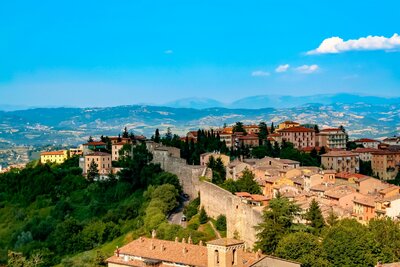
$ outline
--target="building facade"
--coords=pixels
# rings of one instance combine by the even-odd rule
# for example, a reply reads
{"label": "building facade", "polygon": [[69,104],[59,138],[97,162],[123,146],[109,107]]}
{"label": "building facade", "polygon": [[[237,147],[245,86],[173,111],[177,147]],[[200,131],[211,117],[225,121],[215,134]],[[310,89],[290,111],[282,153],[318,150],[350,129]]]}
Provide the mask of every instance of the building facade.
{"label": "building facade", "polygon": [[315,130],[299,126],[297,127],[290,127],[279,131],[282,137],[282,141],[284,141],[289,142],[293,144],[295,148],[300,149],[304,148],[305,147],[314,147],[316,146],[315,141]]}
{"label": "building facade", "polygon": [[61,151],[56,151],[42,152],[40,157],[40,161],[42,164],[49,163],[53,163],[60,164],[64,162],[64,161],[68,159],[68,150],[59,150]]}
{"label": "building facade", "polygon": [[371,164],[372,170],[374,175],[379,177],[380,179],[387,180],[391,180],[395,178],[399,170],[400,164],[400,152],[384,151],[378,151],[376,152],[372,152],[372,159]]}
{"label": "building facade", "polygon": [[334,170],[338,173],[342,172],[353,173],[357,173],[359,170],[359,155],[356,153],[348,151],[331,151],[321,156],[321,162],[324,168],[329,170]]}
{"label": "building facade", "polygon": [[85,155],[84,159],[83,174],[86,175],[89,169],[92,162],[96,162],[98,172],[100,176],[106,176],[110,174],[112,170],[112,165],[111,154],[102,152],[95,152]]}
{"label": "building facade", "polygon": [[347,134],[344,132],[339,128],[328,128],[326,129],[322,129],[316,136],[317,141],[316,142],[316,146],[322,147],[326,147],[330,149],[344,149],[346,148],[347,138]]}

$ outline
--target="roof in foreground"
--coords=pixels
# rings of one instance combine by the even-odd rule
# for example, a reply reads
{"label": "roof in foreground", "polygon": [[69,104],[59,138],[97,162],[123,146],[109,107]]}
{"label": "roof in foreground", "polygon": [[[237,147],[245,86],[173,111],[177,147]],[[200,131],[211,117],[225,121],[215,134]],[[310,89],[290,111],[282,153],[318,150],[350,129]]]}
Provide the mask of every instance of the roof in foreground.
{"label": "roof in foreground", "polygon": [[92,152],[94,153],[90,153],[85,156],[111,156],[111,154],[103,152]]}
{"label": "roof in foreground", "polygon": [[244,244],[244,243],[245,242],[234,239],[228,238],[223,238],[215,240],[206,243],[209,245],[224,246],[230,246]]}
{"label": "roof in foreground", "polygon": [[[166,262],[170,267],[170,263],[202,267],[206,267],[208,259],[207,256],[207,246],[190,244],[185,242],[169,241],[142,237],[133,241],[119,249],[119,254],[122,256],[126,255],[139,257],[144,259],[144,261],[140,261],[136,259],[125,261],[123,257],[119,257],[115,255],[107,259],[107,262],[115,263],[127,266],[144,266],[145,261],[151,261]],[[225,246],[242,245],[244,242],[233,239],[225,238],[220,239],[208,242],[209,245]],[[250,266],[266,256],[257,257],[256,253],[251,253],[245,252],[243,254],[244,266]],[[164,264],[159,265],[164,267]]]}

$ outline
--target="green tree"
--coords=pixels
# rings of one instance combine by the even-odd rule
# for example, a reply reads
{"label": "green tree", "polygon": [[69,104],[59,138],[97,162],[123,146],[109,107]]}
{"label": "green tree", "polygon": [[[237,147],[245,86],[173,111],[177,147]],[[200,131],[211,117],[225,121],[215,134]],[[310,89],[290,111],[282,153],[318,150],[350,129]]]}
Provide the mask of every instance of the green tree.
{"label": "green tree", "polygon": [[367,227],[352,219],[343,219],[333,226],[327,229],[322,244],[328,260],[332,266],[352,266],[357,267],[374,266],[378,260],[374,255],[373,249],[374,249],[372,236],[368,231]]}
{"label": "green tree", "polygon": [[320,267],[325,266],[329,266],[329,264],[325,257],[319,238],[309,233],[303,232],[297,232],[295,233],[290,233],[284,236],[279,242],[275,251],[275,254],[279,257],[300,262],[302,267],[312,267],[316,266]]}
{"label": "green tree", "polygon": [[325,222],[320,208],[318,203],[314,198],[311,203],[309,208],[304,217],[308,221],[309,225],[313,228],[313,232],[317,234],[321,232],[325,225]]}
{"label": "green tree", "polygon": [[94,141],[92,136],[89,137],[87,142],[89,143]]}
{"label": "green tree", "polygon": [[89,181],[93,181],[97,179],[99,176],[98,166],[96,162],[93,159],[90,164],[89,168],[87,172],[87,178]]}
{"label": "green tree", "polygon": [[319,133],[320,132],[319,128],[317,124],[316,125],[315,123],[314,128],[315,133]]}
{"label": "green tree", "polygon": [[256,248],[259,249],[265,253],[273,253],[277,247],[280,240],[287,234],[294,231],[297,225],[294,222],[295,217],[299,215],[300,207],[292,202],[288,199],[283,197],[278,196],[277,198],[270,200],[268,208],[264,209],[263,216],[263,221],[257,226],[254,228],[258,231],[257,236]]}
{"label": "green tree", "polygon": [[261,194],[261,189],[257,182],[256,183],[254,174],[248,169],[246,168],[242,173],[242,175],[236,182],[238,190],[240,190],[242,192],[247,192],[251,194]]}
{"label": "green tree", "polygon": [[270,130],[272,134],[273,132],[274,134],[275,130],[274,124],[272,121],[271,126]]}
{"label": "green tree", "polygon": [[332,208],[331,209],[328,214],[328,216],[326,220],[327,225],[332,226],[334,226],[338,221],[338,217],[334,212]]}
{"label": "green tree", "polygon": [[264,144],[264,140],[266,140],[268,136],[268,128],[266,123],[264,122],[260,122],[258,126],[259,127],[259,131],[258,135],[259,139],[259,144],[260,146]]}
{"label": "green tree", "polygon": [[233,133],[240,132],[242,132],[245,136],[247,133],[242,122],[236,122],[236,123],[233,127]]}
{"label": "green tree", "polygon": [[199,220],[200,224],[204,224],[208,222],[208,217],[206,212],[204,208],[205,207],[201,207],[199,216]]}
{"label": "green tree", "polygon": [[154,142],[159,143],[160,143],[161,138],[160,137],[159,129],[157,128],[155,131]]}
{"label": "green tree", "polygon": [[379,219],[374,219],[369,221],[368,226],[368,232],[370,232],[372,236],[373,241],[375,245],[375,253],[377,254],[378,260],[384,263],[390,263],[394,262],[399,261],[400,257],[400,227],[399,223],[389,218],[383,218]]}
{"label": "green tree", "polygon": [[373,175],[372,164],[371,166],[371,161],[366,161],[360,160],[359,165],[360,163],[360,169],[359,173],[362,174],[369,176],[372,176]]}
{"label": "green tree", "polygon": [[127,127],[125,127],[123,132],[122,135],[123,138],[129,138],[129,133],[127,129]]}
{"label": "green tree", "polygon": [[198,212],[200,204],[200,197],[197,197],[197,198],[189,202],[189,204],[184,208],[184,212],[183,212],[186,217],[188,221],[190,221],[192,217],[196,215]]}
{"label": "green tree", "polygon": [[227,229],[227,227],[226,216],[221,214],[221,215],[218,216],[216,222],[216,229],[219,231],[226,231]]}

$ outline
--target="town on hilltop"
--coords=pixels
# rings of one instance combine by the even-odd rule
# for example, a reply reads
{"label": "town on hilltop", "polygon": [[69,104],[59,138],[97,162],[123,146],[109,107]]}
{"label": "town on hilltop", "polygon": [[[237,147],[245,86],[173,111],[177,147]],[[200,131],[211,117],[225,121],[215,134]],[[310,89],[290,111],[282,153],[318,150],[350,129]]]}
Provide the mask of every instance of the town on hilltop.
{"label": "town on hilltop", "polygon": [[[173,200],[171,207],[155,211],[144,218],[144,231],[134,240],[123,244],[115,250],[113,256],[101,258],[111,267],[122,266],[165,266],[169,265],[222,267],[235,266],[320,266],[317,262],[329,263],[329,257],[322,259],[317,255],[307,258],[309,253],[295,256],[283,253],[287,250],[281,239],[286,235],[296,235],[287,245],[291,246],[299,242],[310,242],[315,245],[325,227],[333,227],[339,222],[349,223],[349,219],[365,227],[372,221],[386,218],[394,222],[400,220],[400,137],[391,137],[381,140],[366,138],[351,140],[343,127],[319,129],[318,125],[310,124],[302,125],[292,121],[285,121],[275,126],[262,122],[258,125],[246,125],[240,122],[217,129],[202,129],[188,132],[184,137],[173,134],[169,128],[162,135],[158,129],[151,138],[127,132],[127,128],[117,136],[102,136],[97,140],[91,137],[80,146],[62,150],[41,152],[39,166],[78,166],[81,173],[89,183],[113,184],[117,181],[139,184],[173,185],[179,191],[178,208]],[[194,232],[172,236],[157,223],[146,224],[146,220],[153,220],[157,216],[167,216],[169,225],[197,231],[210,231],[216,235],[197,239]],[[276,225],[268,220],[284,215],[287,220],[272,237],[270,232]],[[381,262],[394,262],[388,258],[378,256],[370,259],[368,265],[391,266]],[[0,170],[5,174],[23,171],[23,165]],[[11,259],[20,259],[19,254],[10,254]],[[131,181],[136,176],[140,177],[140,182]],[[337,260],[332,259],[330,264],[337,264]],[[151,161],[149,170],[144,170]],[[147,182],[142,179],[155,179]],[[69,212],[67,207],[63,212]]]}

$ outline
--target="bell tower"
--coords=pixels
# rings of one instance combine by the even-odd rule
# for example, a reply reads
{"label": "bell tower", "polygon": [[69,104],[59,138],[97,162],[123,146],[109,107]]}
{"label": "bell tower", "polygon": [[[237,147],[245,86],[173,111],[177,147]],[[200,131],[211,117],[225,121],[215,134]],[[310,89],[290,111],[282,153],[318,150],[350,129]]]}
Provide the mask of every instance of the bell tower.
{"label": "bell tower", "polygon": [[233,239],[225,238],[215,240],[207,243],[208,264],[206,265],[209,267],[243,267],[243,255],[245,247],[244,242]]}

